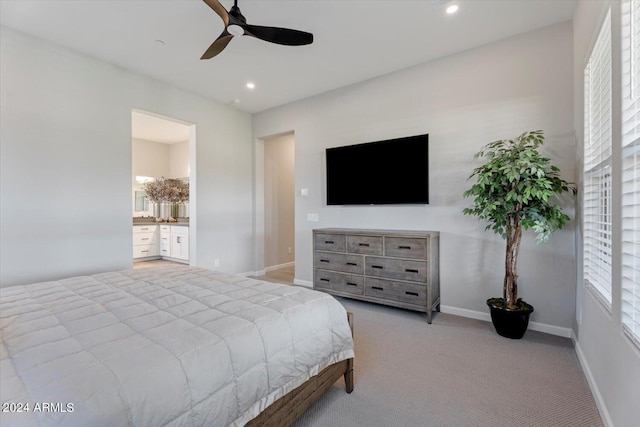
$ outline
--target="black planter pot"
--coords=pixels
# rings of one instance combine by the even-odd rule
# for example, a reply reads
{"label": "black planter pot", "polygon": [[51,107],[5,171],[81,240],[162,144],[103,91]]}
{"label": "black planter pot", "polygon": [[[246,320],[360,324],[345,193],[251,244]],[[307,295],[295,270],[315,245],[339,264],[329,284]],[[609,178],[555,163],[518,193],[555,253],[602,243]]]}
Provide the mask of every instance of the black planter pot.
{"label": "black planter pot", "polygon": [[524,308],[520,309],[508,309],[502,306],[504,301],[500,298],[492,298],[487,300],[487,304],[490,309],[492,322],[497,333],[504,337],[512,339],[521,339],[525,333],[528,327],[529,319],[530,315],[535,309],[524,301],[518,300]]}

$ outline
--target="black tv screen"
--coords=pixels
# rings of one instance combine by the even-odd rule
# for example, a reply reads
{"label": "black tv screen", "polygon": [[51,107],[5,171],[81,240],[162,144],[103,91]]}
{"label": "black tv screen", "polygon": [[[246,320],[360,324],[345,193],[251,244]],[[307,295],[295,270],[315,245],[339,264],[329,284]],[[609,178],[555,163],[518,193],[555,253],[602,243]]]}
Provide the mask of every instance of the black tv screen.
{"label": "black tv screen", "polygon": [[367,143],[326,149],[326,177],[327,205],[419,204],[429,203],[428,170],[428,134]]}

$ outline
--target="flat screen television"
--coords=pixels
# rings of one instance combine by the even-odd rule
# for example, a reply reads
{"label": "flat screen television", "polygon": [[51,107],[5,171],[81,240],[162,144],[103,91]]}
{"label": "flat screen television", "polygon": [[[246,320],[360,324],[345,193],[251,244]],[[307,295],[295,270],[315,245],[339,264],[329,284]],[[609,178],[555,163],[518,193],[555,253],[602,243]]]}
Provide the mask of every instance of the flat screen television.
{"label": "flat screen television", "polygon": [[326,149],[326,179],[327,205],[365,205],[388,204],[429,204],[428,134],[420,135]]}

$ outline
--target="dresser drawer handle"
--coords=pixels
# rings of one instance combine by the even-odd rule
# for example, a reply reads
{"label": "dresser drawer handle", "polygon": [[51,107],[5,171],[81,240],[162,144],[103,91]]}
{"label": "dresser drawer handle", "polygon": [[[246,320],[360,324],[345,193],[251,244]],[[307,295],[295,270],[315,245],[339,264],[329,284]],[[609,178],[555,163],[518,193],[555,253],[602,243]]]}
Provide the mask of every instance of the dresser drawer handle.
{"label": "dresser drawer handle", "polygon": [[372,289],[376,290],[383,291],[383,288],[381,287],[372,286]]}
{"label": "dresser drawer handle", "polygon": [[320,259],[320,262],[325,263],[330,263],[330,260],[324,259]]}
{"label": "dresser drawer handle", "polygon": [[149,230],[149,228],[145,227],[143,227],[139,230]]}
{"label": "dresser drawer handle", "polygon": [[398,246],[399,249],[405,249],[410,250],[411,248],[411,246]]}
{"label": "dresser drawer handle", "polygon": [[328,240],[323,243],[327,244],[333,244],[336,242]]}
{"label": "dresser drawer handle", "polygon": [[405,269],[405,272],[412,273],[417,273],[415,274],[419,273],[419,270],[413,269]]}
{"label": "dresser drawer handle", "polygon": [[368,247],[371,245],[367,243],[359,243],[359,246],[362,247]]}
{"label": "dresser drawer handle", "polygon": [[330,282],[330,279],[322,278],[320,278],[320,281],[326,282]]}
{"label": "dresser drawer handle", "polygon": [[405,294],[408,295],[415,296],[419,296],[419,294],[418,293],[406,291]]}
{"label": "dresser drawer handle", "polygon": [[352,262],[347,262],[346,265],[351,266],[356,266],[359,264]]}
{"label": "dresser drawer handle", "polygon": [[149,252],[149,250],[143,250],[140,252],[145,253]]}
{"label": "dresser drawer handle", "polygon": [[357,286],[355,287],[359,286],[355,283],[349,282],[345,283],[350,286]]}
{"label": "dresser drawer handle", "polygon": [[145,240],[149,240],[149,238],[142,238],[140,239],[144,241]]}
{"label": "dresser drawer handle", "polygon": [[371,267],[374,269],[384,269],[384,267],[379,265],[372,265]]}

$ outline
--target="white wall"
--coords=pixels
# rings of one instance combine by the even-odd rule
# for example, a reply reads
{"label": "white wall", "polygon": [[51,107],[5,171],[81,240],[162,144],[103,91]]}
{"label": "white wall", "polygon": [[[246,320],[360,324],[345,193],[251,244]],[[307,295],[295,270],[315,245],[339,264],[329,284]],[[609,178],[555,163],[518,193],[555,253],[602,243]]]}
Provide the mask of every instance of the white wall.
{"label": "white wall", "polygon": [[131,173],[132,169],[131,112],[134,108],[176,118],[196,125],[197,223],[196,227],[197,265],[212,267],[214,258],[221,258],[221,268],[231,272],[243,272],[252,268],[252,158],[251,117],[247,114],[165,84],[24,35],[2,27],[0,35],[1,60],[0,65],[0,200],[0,286],[8,286],[102,271],[131,267]]}
{"label": "white wall", "polygon": [[[340,227],[437,230],[441,232],[440,260],[442,304],[452,312],[487,318],[486,298],[501,295],[505,242],[499,237],[484,231],[484,224],[461,214],[462,209],[471,204],[461,196],[471,183],[465,181],[477,163],[472,157],[483,145],[497,139],[513,137],[526,130],[543,129],[548,139],[544,150],[562,170],[564,179],[575,180],[575,146],[572,110],[572,24],[564,23],[512,38],[254,115],[253,128],[255,138],[295,131],[296,191],[309,187],[310,197],[296,196],[296,279],[300,283],[312,282],[312,229],[319,227]],[[430,135],[430,204],[426,206],[339,207],[325,205],[324,148],[424,133]],[[531,321],[548,325],[540,328],[568,336],[574,315],[575,277],[574,222],[564,229],[553,235],[547,245],[536,245],[532,233],[523,238],[519,267],[521,296],[536,307]],[[319,213],[320,222],[307,222],[306,213]],[[573,201],[569,198],[567,214],[572,215]],[[262,234],[258,222],[256,235]],[[257,260],[262,258],[258,247]]]}
{"label": "white wall", "polygon": [[264,184],[265,240],[265,268],[283,265],[294,261],[295,241],[295,184],[294,165],[295,141],[293,133],[264,140]]}
{"label": "white wall", "polygon": [[169,173],[168,177],[173,178],[182,178],[189,177],[190,173],[189,156],[189,141],[178,142],[180,143],[169,144]]}
{"label": "white wall", "polygon": [[[619,427],[636,426],[640,417],[640,351],[622,332],[620,307],[621,289],[621,234],[621,215],[616,209],[613,216],[612,275],[612,306],[610,312],[598,301],[591,290],[586,289],[583,283],[582,260],[582,235],[578,227],[576,243],[578,249],[577,264],[577,279],[576,318],[574,322],[576,349],[606,425]],[[607,9],[611,5],[612,21],[612,101],[613,145],[612,149],[613,206],[620,206],[620,187],[621,170],[620,127],[621,120],[620,43],[620,2],[616,0],[579,1],[574,17],[574,124],[576,131],[578,168],[582,171],[582,153],[584,141],[584,69]],[[581,199],[577,211],[581,211]]]}
{"label": "white wall", "polygon": [[188,178],[190,174],[189,155],[189,141],[184,141],[176,143],[164,143],[136,138],[132,138],[132,196],[133,216],[151,216],[153,212],[148,209],[143,211],[135,211],[135,193],[138,191],[143,191],[143,185],[135,180],[139,176],[148,177],[183,178]]}
{"label": "white wall", "polygon": [[132,138],[132,175],[135,180],[135,176],[158,177],[173,178],[170,175],[170,145],[136,138]]}
{"label": "white wall", "polygon": [[161,177],[170,178],[182,178],[189,177],[190,168],[189,161],[189,141],[184,141],[170,144],[140,139],[136,138],[132,138],[132,162],[133,176]]}
{"label": "white wall", "polygon": [[133,171],[133,177],[139,176],[143,176],[171,178],[189,178],[189,141],[185,141],[168,144],[162,142],[152,141],[148,141],[144,139],[132,138],[131,143],[133,147],[132,153]]}

